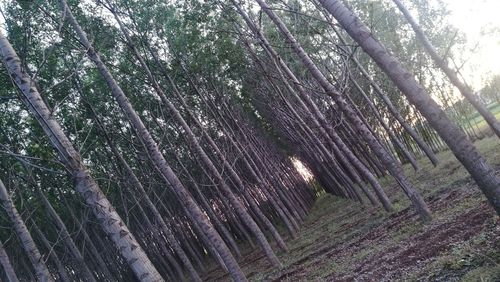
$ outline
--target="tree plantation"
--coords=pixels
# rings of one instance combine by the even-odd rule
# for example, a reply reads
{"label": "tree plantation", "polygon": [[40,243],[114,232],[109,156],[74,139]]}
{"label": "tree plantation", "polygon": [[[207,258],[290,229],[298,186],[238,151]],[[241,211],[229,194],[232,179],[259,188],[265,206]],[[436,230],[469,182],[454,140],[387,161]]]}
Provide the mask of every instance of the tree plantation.
{"label": "tree plantation", "polygon": [[378,281],[382,280],[497,281],[500,277],[500,230],[497,223],[500,212],[500,74],[491,74],[478,90],[463,73],[470,51],[465,47],[466,36],[449,22],[449,11],[442,0],[178,0],[58,0],[0,0],[0,227],[0,281]]}

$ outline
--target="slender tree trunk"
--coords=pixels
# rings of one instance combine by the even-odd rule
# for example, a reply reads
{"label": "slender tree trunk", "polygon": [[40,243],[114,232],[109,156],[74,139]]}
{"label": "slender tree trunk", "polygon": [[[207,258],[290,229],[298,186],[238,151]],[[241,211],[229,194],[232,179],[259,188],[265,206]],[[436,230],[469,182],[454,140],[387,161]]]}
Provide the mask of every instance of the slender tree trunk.
{"label": "slender tree trunk", "polygon": [[[297,138],[302,142],[306,139],[311,139],[310,145],[304,143],[304,147],[315,146],[319,146],[320,150],[326,158],[329,164],[333,166],[333,171],[337,173],[346,185],[349,192],[356,192],[354,183],[349,179],[352,178],[358,184],[362,182],[355,170],[350,163],[340,151],[335,143],[331,139],[324,129],[314,117],[311,119],[315,121],[317,127],[326,139],[327,139],[335,154],[335,158],[323,144],[324,142],[318,139],[318,138],[285,97],[280,89],[268,78],[267,81],[273,91],[277,93],[290,113],[293,115],[293,120],[297,122],[297,127],[304,133],[303,138]],[[283,82],[287,88],[301,103],[299,103],[306,112],[310,111],[298,96],[293,89],[288,83],[279,69],[279,67],[276,63],[276,68]],[[372,194],[361,184],[361,188],[374,205],[376,202]],[[258,58],[258,57],[254,55],[255,60],[266,74],[266,71],[263,65]],[[286,117],[274,119],[281,121],[290,120],[292,119]],[[341,165],[345,166],[345,174]],[[289,133],[290,138],[295,133]],[[340,163],[337,162],[336,158],[339,158]],[[249,44],[246,44],[249,49],[250,48]],[[250,50],[249,51],[250,53],[254,53]],[[360,197],[357,198],[361,201]]]}
{"label": "slender tree trunk", "polygon": [[[245,20],[247,24],[262,42],[264,49],[268,51],[273,61],[279,63],[279,66],[276,66],[277,69],[282,68],[285,73],[295,84],[301,96],[295,95],[303,110],[311,114],[312,120],[321,131],[322,127],[326,132],[322,133],[327,137],[330,136],[332,141],[331,144],[334,151],[337,147],[341,150],[336,152],[341,159],[345,155],[349,160],[357,169],[370,183],[384,207],[387,211],[391,211],[392,207],[388,198],[379,183],[373,175],[352,152],[348,147],[326,121],[323,115],[307,93],[303,89],[300,82],[295,76],[282,59],[278,55],[264,36],[255,26],[239,5],[237,5],[233,2],[239,13]],[[296,93],[292,87],[288,83],[286,79],[282,78],[283,82],[291,94],[295,94]],[[346,163],[349,161],[345,160],[343,161]]]}
{"label": "slender tree trunk", "polygon": [[2,266],[6,277],[8,281],[9,282],[17,282],[19,281],[10,261],[10,260],[5,249],[4,248],[2,243],[0,241],[0,263]]}
{"label": "slender tree trunk", "polygon": [[[235,139],[236,142],[241,149],[248,154],[248,159],[252,161],[255,160],[254,166],[258,168],[257,171],[263,171],[270,181],[274,181],[277,186],[275,189],[278,193],[278,195],[284,195],[283,191],[287,191],[287,187],[279,179],[278,170],[272,170],[269,166],[265,164],[264,160],[266,158],[258,154],[254,144],[250,140],[249,135],[247,130],[243,130],[238,121],[243,119],[238,119],[233,116],[226,103],[223,103],[224,111],[225,109],[226,114],[230,116],[238,131],[241,135],[243,139],[246,143],[246,145],[238,141],[238,139]],[[299,209],[300,217],[304,220],[306,217],[306,210]],[[227,129],[231,129],[227,119],[220,115],[223,121],[227,124]],[[232,135],[237,136],[233,130],[230,130]],[[285,201],[286,204],[286,197],[281,196]],[[291,203],[288,204],[291,206]]]}
{"label": "slender tree trunk", "polygon": [[[202,131],[210,146],[218,156],[223,164],[225,169],[227,170],[231,178],[236,184],[240,191],[242,191],[250,206],[257,216],[259,218],[262,220],[265,227],[268,228],[272,235],[276,240],[280,248],[285,250],[287,249],[286,245],[281,237],[275,228],[266,216],[262,212],[257,204],[248,193],[247,189],[244,185],[242,180],[225,157],[213,140],[206,132],[203,128],[201,124],[193,116],[194,120]],[[261,242],[263,234],[256,233],[256,236],[269,259],[274,263],[279,264],[276,257],[269,252],[272,252],[269,245]],[[177,97],[182,98],[175,85],[172,80],[168,77],[173,87]],[[210,169],[214,163],[206,163]],[[253,231],[254,227],[251,224],[250,227],[253,233],[257,231]],[[211,171],[215,174],[216,170]],[[219,177],[216,175],[217,179]]]}
{"label": "slender tree trunk", "polygon": [[140,222],[144,222],[145,228],[143,228],[141,223],[140,226],[144,229],[144,233],[149,233],[152,239],[154,239],[160,246],[160,248],[167,260],[172,266],[174,268],[174,272],[171,274],[178,276],[175,278],[181,281],[185,281],[184,274],[181,267],[177,261],[172,254],[172,251],[168,247],[167,243],[168,239],[163,238],[162,233],[157,230],[149,218],[136,197],[133,197],[137,205],[140,214],[142,218]]}
{"label": "slender tree trunk", "polygon": [[239,248],[234,240],[233,236],[229,232],[225,226],[222,223],[215,213],[213,209],[208,202],[205,196],[201,191],[196,182],[191,174],[184,165],[180,162],[180,157],[176,154],[175,156],[178,162],[182,169],[187,175],[190,180],[191,184],[194,186],[193,189],[200,199],[200,201],[202,204],[209,217],[213,221],[215,226],[219,229],[221,234],[225,238],[229,245],[233,250],[237,257],[241,257],[241,253]]}
{"label": "slender tree trunk", "polygon": [[[264,193],[269,196],[272,204],[278,212],[280,216],[285,223],[293,238],[296,234],[295,229],[298,229],[298,224],[292,219],[288,222],[289,219],[283,214],[283,210],[275,200],[269,193],[267,189],[272,189],[267,184],[262,176],[257,174],[253,167],[250,165],[246,155],[242,159],[244,164],[259,187],[261,187]],[[177,95],[179,99],[184,107],[189,113],[192,118],[201,130],[203,131],[204,135],[210,143],[211,147],[215,149],[220,158],[225,159],[224,155],[216,145],[215,143],[205,130],[203,130],[203,127],[191,112],[188,107],[183,98],[179,95]],[[228,138],[232,146],[236,149],[238,154],[243,155],[244,148],[240,149],[233,139],[231,135],[228,134]],[[198,95],[204,102],[208,104],[205,98],[198,89],[198,88],[189,78],[189,80],[195,91]],[[226,131],[224,125],[217,120],[221,126],[221,130]],[[216,120],[217,118],[216,114],[212,115]],[[159,60],[155,57],[155,58],[159,64]],[[173,92],[178,94],[177,90]],[[229,166],[231,169],[233,168]]]}
{"label": "slender tree trunk", "polygon": [[[162,101],[172,114],[174,118],[184,131],[183,135],[188,142],[194,153],[217,180],[219,185],[231,202],[238,214],[254,234],[269,260],[275,265],[281,265],[260,228],[244,209],[240,202],[236,198],[231,190],[213,163],[199,143],[196,137],[189,126],[175,106],[168,100],[162,89],[152,74],[149,68],[144,61],[134,45],[131,45],[135,55],[153,86],[156,92]],[[286,245],[274,227],[260,210],[256,203],[250,199],[249,201],[252,208],[265,223],[270,230],[272,234],[276,239],[280,247],[286,249]],[[222,161],[230,176],[236,183],[245,196],[247,192],[241,180],[230,164],[223,157]],[[132,44],[130,39],[119,18],[114,14],[128,42]],[[175,84],[168,75],[167,78],[173,87],[174,91],[178,91]],[[218,148],[213,142],[209,145],[215,146],[214,150],[219,153]],[[176,96],[181,96],[178,92]]]}
{"label": "slender tree trunk", "polygon": [[[248,193],[240,177],[233,168],[219,148],[194,115],[190,111],[184,101],[172,79],[165,73],[172,86],[177,97],[188,112],[197,126],[201,130],[209,145],[214,151],[223,164],[225,169],[228,171],[231,177],[243,193]],[[256,213],[258,217],[262,219],[266,228],[268,228],[280,247],[285,250],[287,249],[286,245],[276,229],[263,213],[260,210],[259,206],[252,199],[248,199],[249,203]],[[248,171],[250,172],[252,176],[259,186],[265,188],[265,187],[262,181],[255,173],[251,167],[247,166]],[[273,203],[279,213],[282,210],[278,207],[276,203]],[[288,220],[283,215],[282,220]],[[270,201],[274,201],[274,199],[270,199]],[[288,223],[287,226],[291,226]],[[293,229],[291,232],[294,233]],[[246,165],[248,164],[244,163]]]}
{"label": "slender tree trunk", "polygon": [[101,250],[99,254],[102,259],[106,261],[106,264],[110,266],[109,269],[112,273],[116,280],[121,281],[129,281],[133,279],[128,275],[130,271],[127,267],[126,263],[120,256],[119,252],[116,251],[116,249],[111,249],[107,248],[109,244],[106,239],[101,237],[97,232],[97,230],[91,229],[87,231],[87,236],[94,238],[92,243],[95,247],[97,249]]}
{"label": "slender tree trunk", "polygon": [[400,139],[393,131],[379,113],[378,110],[362,88],[357,82],[350,74],[349,77],[350,79],[358,91],[361,94],[371,110],[373,114],[382,126],[386,132],[389,136],[390,140],[392,140],[398,148],[408,160],[416,171],[420,170],[419,169],[418,165],[414,156],[410,152],[408,148],[402,143]]}
{"label": "slender tree trunk", "polygon": [[87,231],[80,221],[76,216],[73,211],[69,206],[69,205],[65,199],[64,201],[67,209],[77,228],[82,234],[84,239],[84,243],[88,248],[94,259],[97,266],[102,272],[105,278],[111,281],[115,280],[108,267],[101,255],[97,249],[93,241],[90,237]]}
{"label": "slender tree trunk", "polygon": [[390,54],[380,42],[376,40],[368,28],[361,22],[359,18],[338,0],[319,0],[326,10],[330,12],[350,35],[379,66],[391,79],[408,99],[422,114],[429,122],[447,144],[457,158],[466,168],[497,212],[500,216],[500,178],[495,176],[495,172],[487,163],[464,133],[447,117],[445,113],[408,71],[394,56]]}
{"label": "slender tree trunk", "polygon": [[38,280],[43,282],[48,281],[54,281],[45,263],[44,259],[41,255],[22,218],[19,214],[6,188],[0,178],[0,200],[10,220],[12,221],[15,232],[20,241],[23,248],[32,265],[35,270],[36,274]]}
{"label": "slender tree trunk", "polygon": [[[388,96],[384,92],[381,88],[378,83],[376,83],[356,57],[357,56],[350,56],[350,58],[355,64],[357,68],[361,73],[368,81],[370,85],[375,92],[382,100],[387,107],[390,112],[423,151],[434,165],[435,167],[439,162],[439,161],[433,152],[426,143],[419,135],[408,123],[401,115],[401,114],[392,103]],[[342,35],[333,24],[329,20],[329,24],[335,32],[341,43],[345,46],[344,48],[350,53],[352,52],[349,46]]]}
{"label": "slender tree trunk", "polygon": [[5,36],[0,33],[0,51],[5,65],[14,82],[17,86],[23,95],[23,100],[28,106],[30,110],[48,136],[52,144],[57,150],[61,160],[71,173],[75,183],[75,188],[84,198],[87,204],[92,208],[95,215],[100,221],[102,226],[105,231],[112,239],[139,279],[145,281],[159,281],[163,280],[124,223],[83,164],[80,156],[64,133],[61,127],[52,116],[31,79],[23,70],[20,60]]}
{"label": "slender tree trunk", "polygon": [[146,205],[152,213],[154,218],[160,226],[168,241],[181,260],[188,271],[193,281],[202,281],[187,255],[179,244],[158,210],[151,200],[141,183],[130,166],[120,153],[114,143],[105,130],[103,125],[90,103],[87,103],[100,131],[105,138],[114,156],[120,165],[125,171],[127,178],[132,184],[136,191],[146,203]]}
{"label": "slender tree trunk", "polygon": [[131,123],[138,137],[140,138],[153,162],[160,171],[165,180],[170,184],[183,206],[187,209],[188,213],[192,220],[196,222],[214,244],[221,257],[228,268],[232,278],[237,281],[246,281],[245,275],[241,270],[237,262],[220,236],[214,228],[209,222],[206,216],[197,205],[172,169],[168,164],[156,143],[122,90],[119,86],[90,43],[85,33],[75,19],[65,1],[61,0],[64,13],[75,30],[81,42],[85,47],[88,56],[94,63],[110,88],[111,92]]}
{"label": "slender tree trunk", "polygon": [[61,238],[68,249],[71,253],[74,258],[78,268],[82,271],[81,276],[85,278],[86,281],[96,281],[92,272],[88,267],[83,256],[71,237],[64,223],[43,193],[31,174],[28,170],[29,177],[31,180],[32,184],[39,199],[42,203],[50,216],[59,230]]}
{"label": "slender tree trunk", "polygon": [[495,117],[479,99],[473,92],[473,90],[465,83],[461,81],[456,72],[449,66],[446,58],[441,58],[432,44],[416,21],[411,15],[401,1],[397,0],[393,0],[406,19],[413,29],[417,37],[420,41],[429,55],[436,64],[448,77],[453,85],[458,88],[460,92],[474,107],[483,117],[495,134],[500,138],[500,122]]}
{"label": "slender tree trunk", "polygon": [[52,247],[51,243],[50,243],[34,221],[32,221],[32,224],[33,228],[44,245],[47,250],[49,250],[49,254],[57,268],[59,274],[59,278],[64,282],[69,282],[71,281],[65,267],[59,258],[56,251],[52,249]]}
{"label": "slender tree trunk", "polygon": [[351,123],[367,142],[374,152],[380,159],[391,174],[405,192],[418,212],[422,220],[427,221],[431,220],[431,214],[429,209],[419,193],[412,186],[404,172],[399,165],[379,143],[375,137],[371,133],[341,95],[322,73],[305,51],[296,40],[284,24],[269,6],[263,0],[256,0],[265,12],[273,21],[292,47],[303,63],[317,81],[323,88],[328,95],[332,97],[338,106],[346,116]]}

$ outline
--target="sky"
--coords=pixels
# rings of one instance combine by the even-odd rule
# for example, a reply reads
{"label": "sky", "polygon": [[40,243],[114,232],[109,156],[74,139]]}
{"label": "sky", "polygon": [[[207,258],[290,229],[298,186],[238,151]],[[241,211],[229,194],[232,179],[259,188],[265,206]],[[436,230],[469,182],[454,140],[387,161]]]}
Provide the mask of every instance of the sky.
{"label": "sky", "polygon": [[470,58],[464,68],[463,75],[474,88],[478,91],[484,85],[484,81],[494,74],[500,75],[500,0],[443,0],[447,5],[451,13],[449,18],[450,22],[466,35],[468,40],[468,46],[472,48],[477,45],[476,51],[470,54]]}

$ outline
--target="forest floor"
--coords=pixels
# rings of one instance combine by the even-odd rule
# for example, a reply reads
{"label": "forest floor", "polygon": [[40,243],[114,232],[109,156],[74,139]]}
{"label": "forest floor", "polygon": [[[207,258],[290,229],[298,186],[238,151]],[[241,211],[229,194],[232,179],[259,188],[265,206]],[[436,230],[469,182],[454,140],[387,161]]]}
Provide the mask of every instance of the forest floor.
{"label": "forest floor", "polygon": [[[391,179],[382,179],[382,183],[393,202],[396,211],[391,213],[384,212],[380,207],[364,206],[352,201],[327,195],[322,195],[310,212],[306,221],[302,223],[301,230],[296,239],[287,238],[288,252],[277,252],[282,264],[282,268],[274,268],[268,262],[260,250],[248,251],[239,262],[250,281],[392,281],[396,280],[415,281],[500,281],[500,220],[472,179],[448,150],[437,155],[441,162],[435,169],[425,158],[420,160],[421,168],[417,173],[409,167],[405,167],[408,176],[425,198],[433,214],[432,222],[424,224],[419,219],[402,192]],[[477,147],[500,174],[500,147],[497,137],[490,137],[476,142]],[[230,278],[219,268],[214,268],[204,276],[206,281],[226,281]]]}

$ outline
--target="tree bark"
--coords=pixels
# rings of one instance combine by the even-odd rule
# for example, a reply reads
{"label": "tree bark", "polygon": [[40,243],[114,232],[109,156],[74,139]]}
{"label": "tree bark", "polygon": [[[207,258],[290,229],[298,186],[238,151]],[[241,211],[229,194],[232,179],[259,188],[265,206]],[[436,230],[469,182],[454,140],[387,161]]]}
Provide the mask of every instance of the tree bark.
{"label": "tree bark", "polygon": [[2,266],[8,282],[19,282],[19,281],[10,261],[10,260],[4,247],[2,243],[0,241],[0,263]]}
{"label": "tree bark", "polygon": [[393,1],[411,26],[426,51],[439,68],[445,73],[455,87],[459,89],[460,92],[474,107],[483,117],[494,133],[500,138],[500,123],[496,118],[478,98],[473,92],[473,90],[465,83],[460,80],[456,72],[449,66],[446,58],[440,57],[435,48],[429,40],[422,29],[403,4],[398,0],[393,0]]}
{"label": "tree bark", "polygon": [[155,165],[159,170],[164,178],[171,186],[181,203],[189,211],[188,215],[198,224],[203,231],[214,244],[221,257],[228,268],[232,278],[237,281],[246,281],[245,276],[229,249],[215,229],[209,222],[207,217],[203,213],[167,162],[150,133],[128,100],[124,92],[119,86],[90,43],[85,33],[80,26],[69,9],[65,1],[61,0],[64,13],[75,30],[80,40],[87,52],[88,57],[93,61],[101,75],[104,78],[117,102],[129,120],[137,135],[143,143],[150,157]]}
{"label": "tree bark", "polygon": [[363,24],[357,16],[338,0],[319,0],[323,7],[331,13],[348,33],[391,79],[412,104],[419,110],[450,148],[456,157],[464,166],[476,182],[498,214],[500,215],[500,178],[496,177],[493,169],[480,154],[472,143],[467,137],[462,130],[458,127],[447,117],[445,113],[408,71],[399,61],[399,60],[389,53],[382,44],[375,39],[367,26]]}
{"label": "tree bark", "polygon": [[49,254],[57,268],[59,274],[59,278],[64,282],[69,282],[71,281],[65,267],[59,258],[56,251],[52,249],[52,247],[51,243],[50,243],[34,221],[32,221],[33,228],[44,245],[47,250],[49,250]]}
{"label": "tree bark", "polygon": [[412,186],[404,172],[399,165],[380,144],[376,138],[363,123],[354,111],[348,104],[342,96],[322,73],[309,56],[293,36],[284,24],[269,6],[263,0],[256,0],[262,8],[265,13],[271,18],[281,32],[287,39],[289,43],[304,65],[329,96],[331,96],[338,106],[346,116],[350,122],[362,136],[375,153],[408,196],[423,221],[427,221],[431,220],[431,214],[429,209],[420,194]]}
{"label": "tree bark", "polygon": [[[19,214],[6,188],[0,178],[0,200],[9,218],[12,222],[15,232],[21,244],[35,271],[38,280],[44,282],[46,281],[53,282],[54,280],[47,267],[44,259],[40,253],[22,218]],[[1,41],[1,34],[0,39]]]}
{"label": "tree bark", "polygon": [[120,217],[85,167],[80,156],[64,133],[61,127],[52,116],[31,78],[24,72],[19,58],[5,36],[0,33],[0,49],[3,61],[14,82],[23,95],[23,100],[48,136],[52,144],[58,152],[61,160],[71,174],[75,184],[75,189],[82,195],[86,202],[92,209],[94,214],[101,224],[102,228],[111,238],[139,279],[145,281],[161,281],[162,279]]}
{"label": "tree bark", "polygon": [[392,207],[390,201],[374,176],[353,153],[326,121],[325,118],[316,105],[302,87],[300,82],[286,64],[274,50],[266,38],[256,27],[240,6],[233,2],[239,13],[244,19],[249,27],[261,41],[261,43],[275,64],[277,69],[282,68],[286,75],[293,81],[297,88],[300,95],[299,97],[292,87],[288,83],[285,78],[281,78],[285,86],[286,86],[290,93],[294,94],[302,109],[310,114],[312,120],[317,128],[321,130],[326,137],[331,140],[330,144],[333,150],[337,148],[341,150],[336,152],[337,156],[345,163],[349,163],[344,157],[345,155],[348,159],[356,168],[370,183],[384,207],[388,211],[392,211]]}

